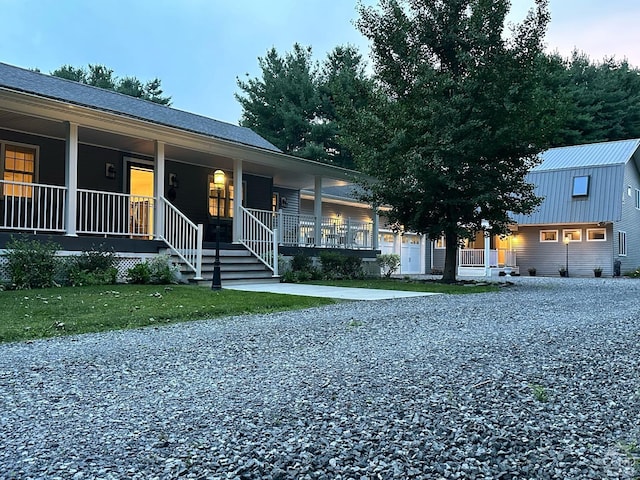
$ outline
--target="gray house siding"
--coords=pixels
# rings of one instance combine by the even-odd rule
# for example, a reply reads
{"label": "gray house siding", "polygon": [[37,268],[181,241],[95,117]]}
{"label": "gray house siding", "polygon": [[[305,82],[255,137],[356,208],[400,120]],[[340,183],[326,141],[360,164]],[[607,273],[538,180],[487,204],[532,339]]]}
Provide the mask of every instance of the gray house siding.
{"label": "gray house siding", "polygon": [[432,269],[438,271],[443,271],[445,262],[445,256],[446,250],[443,248],[436,248],[433,242],[432,257],[433,255],[432,264]]}
{"label": "gray house siding", "polygon": [[[517,257],[517,262],[522,275],[526,275],[529,268],[535,268],[539,276],[558,276],[560,267],[565,267],[567,263],[570,276],[588,277],[593,275],[593,268],[598,267],[602,268],[602,276],[613,276],[613,230],[612,225],[606,226],[606,241],[587,241],[587,229],[601,228],[594,224],[564,224],[562,225],[532,226],[520,226],[517,233],[517,239],[514,243]],[[581,229],[582,240],[578,242],[570,242],[568,246],[562,242],[563,229]],[[558,230],[558,242],[540,242],[540,234],[541,230]],[[568,250],[568,263],[567,260],[567,248]]]}
{"label": "gray house siding", "polygon": [[[339,214],[344,221],[348,218],[354,221],[361,222],[373,222],[371,217],[373,213],[370,208],[362,208],[345,205],[341,205],[327,202],[323,202],[322,209],[322,216],[337,217]],[[314,209],[313,200],[305,199],[301,199],[300,205],[301,209],[300,212],[304,214],[313,215],[314,213]]]}
{"label": "gray house siding", "polygon": [[[613,234],[614,258],[621,261],[621,267],[622,273],[635,269],[640,266],[640,210],[636,208],[636,190],[640,190],[640,177],[634,161],[630,161],[626,166],[624,173],[624,183],[621,194],[622,200],[622,212],[620,220],[614,224]],[[618,231],[626,232],[627,250],[627,256],[620,256],[618,241]],[[631,195],[627,194],[630,186]]]}
{"label": "gray house siding", "polygon": [[300,196],[299,191],[273,185],[273,193],[277,193],[279,197],[280,204],[277,208],[287,214],[292,214],[296,215],[300,213]]}

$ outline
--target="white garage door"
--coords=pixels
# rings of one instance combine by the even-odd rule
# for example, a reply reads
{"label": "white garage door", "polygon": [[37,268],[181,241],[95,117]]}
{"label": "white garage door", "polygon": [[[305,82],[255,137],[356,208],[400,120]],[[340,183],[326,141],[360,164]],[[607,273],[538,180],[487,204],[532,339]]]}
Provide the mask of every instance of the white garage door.
{"label": "white garage door", "polygon": [[423,273],[420,271],[421,261],[421,245],[420,238],[418,235],[408,234],[402,235],[401,256],[401,274],[416,274]]}

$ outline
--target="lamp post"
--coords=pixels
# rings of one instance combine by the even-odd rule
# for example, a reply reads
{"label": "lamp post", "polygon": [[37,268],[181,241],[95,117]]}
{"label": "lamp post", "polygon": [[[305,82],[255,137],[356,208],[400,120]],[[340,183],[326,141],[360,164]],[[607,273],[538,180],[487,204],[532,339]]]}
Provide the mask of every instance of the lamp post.
{"label": "lamp post", "polygon": [[566,256],[565,275],[567,277],[569,277],[569,271],[568,267],[569,261],[569,245],[570,239],[569,235],[566,235],[563,240],[566,246]]}
{"label": "lamp post", "polygon": [[221,170],[216,170],[214,173],[214,187],[217,193],[216,216],[216,250],[212,283],[211,288],[213,290],[219,290],[222,288],[221,281],[221,273],[219,252],[220,250],[220,206],[221,192],[225,185],[225,173]]}

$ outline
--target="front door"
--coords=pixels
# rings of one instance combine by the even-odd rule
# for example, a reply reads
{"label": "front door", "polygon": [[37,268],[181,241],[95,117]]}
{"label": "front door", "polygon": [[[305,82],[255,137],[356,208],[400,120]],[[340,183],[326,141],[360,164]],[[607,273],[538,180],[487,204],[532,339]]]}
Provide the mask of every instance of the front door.
{"label": "front door", "polygon": [[129,163],[128,173],[129,191],[130,195],[129,220],[130,233],[132,237],[153,238],[154,186],[154,172],[152,168],[137,164]]}
{"label": "front door", "polygon": [[401,258],[401,274],[415,274],[420,273],[421,255],[421,244],[419,235],[409,234],[402,235]]}

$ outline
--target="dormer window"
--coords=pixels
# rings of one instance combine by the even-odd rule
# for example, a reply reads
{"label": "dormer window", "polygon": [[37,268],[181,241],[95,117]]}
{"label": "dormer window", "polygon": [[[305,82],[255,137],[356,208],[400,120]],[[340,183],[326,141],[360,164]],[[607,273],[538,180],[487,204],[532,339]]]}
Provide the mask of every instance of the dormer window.
{"label": "dormer window", "polygon": [[572,197],[584,197],[588,196],[589,192],[590,176],[578,176],[573,178],[573,184]]}

